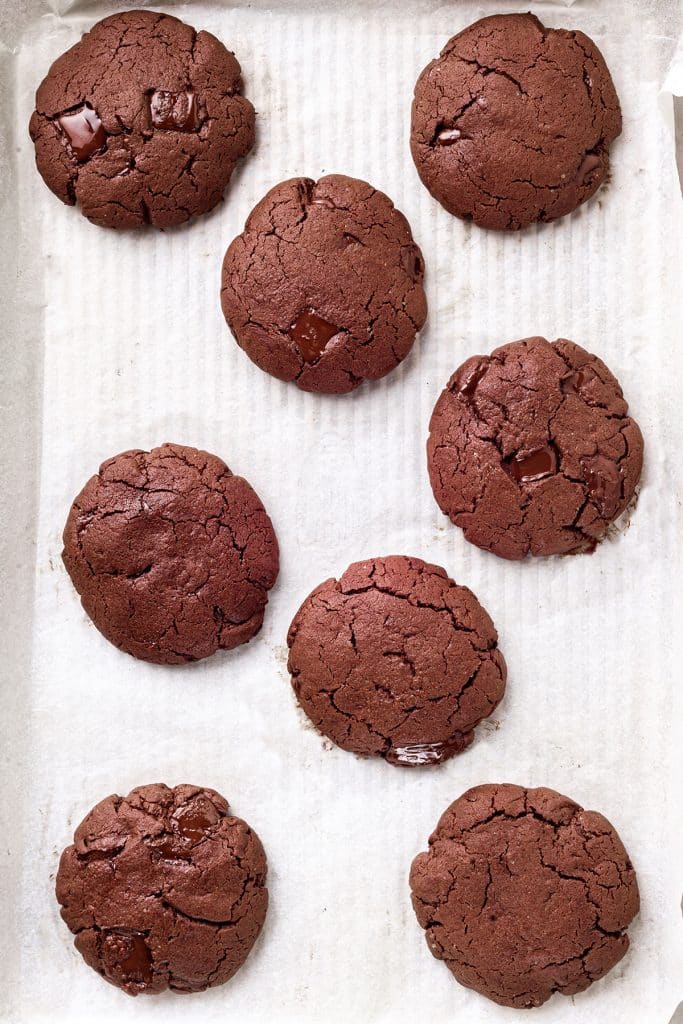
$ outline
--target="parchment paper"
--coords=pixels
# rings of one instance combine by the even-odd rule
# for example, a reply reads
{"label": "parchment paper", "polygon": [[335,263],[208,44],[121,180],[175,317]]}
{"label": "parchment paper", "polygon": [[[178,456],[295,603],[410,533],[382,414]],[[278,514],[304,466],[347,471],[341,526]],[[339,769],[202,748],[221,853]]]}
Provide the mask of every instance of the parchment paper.
{"label": "parchment paper", "polygon": [[[681,203],[675,167],[670,95],[681,81],[663,85],[681,27],[679,3],[623,0],[530,5],[549,25],[581,28],[598,42],[612,71],[623,106],[625,131],[613,148],[613,179],[588,206],[562,221],[515,235],[486,233],[447,215],[420,185],[408,151],[409,110],[415,77],[451,35],[482,14],[519,7],[508,3],[366,2],[156,5],[220,36],[243,64],[246,91],[259,112],[257,149],[239,169],[219,210],[178,231],[115,234],[92,226],[49,194],[36,173],[27,128],[35,88],[50,64],[92,22],[124,4],[6,3],[0,63],[6,132],[0,164],[4,261],[3,518],[3,818],[0,829],[3,936],[2,1020],[13,1021],[369,1022],[427,1021],[667,1024],[681,993],[681,586]],[[557,997],[533,1015],[502,1009],[460,986],[429,953],[410,906],[407,871],[445,807],[468,787],[488,780],[551,786],[613,820],[639,872],[643,910],[630,929],[632,949],[610,976],[573,1000]],[[646,462],[640,499],[630,521],[592,556],[509,564],[469,546],[437,509],[429,488],[424,450],[430,410],[453,369],[468,356],[530,334],[569,337],[603,357],[619,378],[646,438]],[[166,440],[207,448],[252,482],[272,516],[282,547],[282,567],[261,634],[245,648],[184,668],[151,667],[114,650],[88,621],[60,562],[61,532],[71,500],[102,460],[129,447],[149,448]],[[58,913],[52,890],[59,853],[90,806],[106,794],[161,780],[212,785],[258,830],[268,853],[271,905],[263,934],[246,965],[229,985],[193,997],[126,998],[84,966]],[[468,752],[437,770],[403,771],[328,747],[297,710],[286,672],[285,632],[296,608],[312,587],[358,558],[406,552],[437,562],[476,592],[495,619],[509,670],[508,695]],[[360,176],[387,192],[407,215],[426,259],[430,320],[410,358],[388,378],[340,400],[304,394],[261,373],[234,344],[221,316],[218,296],[221,255],[265,190],[285,177],[336,171]]]}

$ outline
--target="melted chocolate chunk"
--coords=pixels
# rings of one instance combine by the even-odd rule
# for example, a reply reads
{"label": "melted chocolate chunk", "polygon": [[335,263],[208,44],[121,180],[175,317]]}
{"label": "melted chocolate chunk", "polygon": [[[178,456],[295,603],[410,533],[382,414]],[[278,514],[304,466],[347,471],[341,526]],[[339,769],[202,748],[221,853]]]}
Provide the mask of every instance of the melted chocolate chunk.
{"label": "melted chocolate chunk", "polygon": [[549,445],[522,456],[517,455],[504,459],[503,466],[508,475],[518,482],[536,481],[552,474],[556,471],[557,463],[557,456],[554,447]]}
{"label": "melted chocolate chunk", "polygon": [[203,802],[197,802],[189,806],[180,808],[172,816],[181,835],[196,842],[204,837],[208,829],[220,820],[220,815],[215,807],[207,801]]}
{"label": "melted chocolate chunk", "polygon": [[150,97],[150,115],[152,124],[155,129],[188,132],[193,131],[198,127],[197,106],[194,93],[188,91],[177,93],[161,90],[156,90]]}
{"label": "melted chocolate chunk", "polygon": [[102,959],[106,966],[121,974],[122,980],[126,983],[134,982],[144,985],[152,981],[153,974],[152,965],[152,956],[144,937],[144,933],[128,929],[121,928],[107,930],[102,937]]}
{"label": "melted chocolate chunk", "polygon": [[490,361],[486,358],[468,360],[468,361],[462,368],[462,372],[460,373],[456,382],[456,390],[467,399],[472,397],[479,382],[486,372]]}
{"label": "melted chocolate chunk", "polygon": [[60,115],[57,119],[58,125],[66,137],[70,149],[78,162],[85,162],[96,152],[104,147],[108,136],[97,113],[88,103],[77,110]]}
{"label": "melted chocolate chunk", "polygon": [[310,308],[302,312],[290,328],[289,335],[297,347],[303,359],[308,363],[313,363],[321,357],[329,341],[339,332],[339,328],[320,317]]}
{"label": "melted chocolate chunk", "polygon": [[616,463],[600,455],[595,456],[581,461],[585,481],[589,491],[591,502],[596,506],[603,517],[610,518],[615,515],[620,505],[622,497],[622,481],[620,471]]}
{"label": "melted chocolate chunk", "polygon": [[156,861],[162,858],[166,860],[185,861],[190,861],[192,858],[190,844],[185,842],[182,837],[166,835],[160,839],[154,839],[149,842],[152,852],[152,859]]}
{"label": "melted chocolate chunk", "polygon": [[566,394],[573,392],[578,394],[584,386],[596,379],[597,375],[594,370],[588,364],[578,369],[562,380],[561,385],[563,393]]}
{"label": "melted chocolate chunk", "polygon": [[410,766],[421,766],[438,764],[467,747],[472,740],[473,734],[471,733],[454,742],[438,742],[414,744],[401,747],[391,747],[385,756],[387,761],[395,765]]}

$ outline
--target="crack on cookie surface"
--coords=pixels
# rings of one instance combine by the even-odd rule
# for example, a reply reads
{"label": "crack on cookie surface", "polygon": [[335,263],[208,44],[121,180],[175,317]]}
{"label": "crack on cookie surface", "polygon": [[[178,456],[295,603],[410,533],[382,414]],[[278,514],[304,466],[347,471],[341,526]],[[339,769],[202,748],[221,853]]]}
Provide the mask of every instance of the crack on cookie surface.
{"label": "crack on cookie surface", "polygon": [[536,221],[549,221],[565,215],[590,198],[609,175],[609,146],[621,132],[621,112],[610,74],[596,45],[580,32],[546,29],[531,13],[485,17],[451,39],[433,62],[424,69],[416,85],[412,112],[411,149],[421,179],[431,194],[451,212],[485,227],[510,230],[523,228]]}
{"label": "crack on cookie surface", "polygon": [[177,663],[200,659],[250,640],[261,628],[268,592],[277,578],[279,559],[277,540],[267,513],[247,481],[234,475],[218,457],[191,448],[167,444],[150,452],[128,451],[104,463],[74,501],[65,529],[63,560],[88,615],[108,640],[134,656],[158,663]]}
{"label": "crack on cookie surface", "polygon": [[429,841],[429,852],[418,855],[413,862],[410,880],[414,908],[434,957],[443,959],[458,981],[503,1005],[521,1008],[540,1005],[555,992],[573,996],[604,975],[619,961],[629,947],[626,930],[639,908],[638,888],[633,867],[616,832],[605,818],[548,789],[526,790],[516,785],[482,785],[466,792],[443,815]]}

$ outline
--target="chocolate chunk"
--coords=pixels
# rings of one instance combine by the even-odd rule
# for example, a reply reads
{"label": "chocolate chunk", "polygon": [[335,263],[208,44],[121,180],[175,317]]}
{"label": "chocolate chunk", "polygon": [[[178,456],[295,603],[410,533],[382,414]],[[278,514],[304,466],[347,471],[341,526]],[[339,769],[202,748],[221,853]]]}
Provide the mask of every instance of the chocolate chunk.
{"label": "chocolate chunk", "polygon": [[152,124],[155,129],[181,131],[194,131],[198,125],[195,96],[193,92],[184,91],[176,94],[168,91],[158,90],[150,96],[150,115]]}
{"label": "chocolate chunk", "polygon": [[313,363],[319,359],[331,339],[339,333],[339,329],[309,309],[302,312],[291,326],[289,332],[290,337],[297,347],[303,359],[308,363]]}
{"label": "chocolate chunk", "polygon": [[443,569],[414,558],[397,556],[353,563],[339,579],[322,583],[303,603],[289,628],[289,669],[297,700],[317,729],[340,747],[357,754],[379,756],[398,766],[436,765],[465,749],[472,741],[475,727],[494,710],[505,692],[506,669],[492,621],[472,593],[449,578]]}
{"label": "chocolate chunk", "polygon": [[103,148],[107,139],[107,134],[95,110],[87,104],[75,111],[63,114],[57,118],[57,122],[67,138],[69,147],[78,161],[83,162],[89,159],[94,153]]}
{"label": "chocolate chunk", "polygon": [[479,382],[485,374],[488,364],[488,359],[484,357],[474,357],[467,361],[453,377],[453,386],[464,398],[471,398],[474,394]]}
{"label": "chocolate chunk", "polygon": [[595,504],[602,518],[610,519],[617,514],[623,500],[622,489],[622,477],[619,467],[612,461],[600,455],[584,459],[581,463],[591,502]]}
{"label": "chocolate chunk", "polygon": [[609,172],[609,147],[623,127],[618,97],[604,59],[595,44],[581,32],[547,28],[533,14],[499,14],[480,19],[447,42],[440,55],[425,68],[417,81],[412,111],[411,150],[419,174],[426,188],[449,212],[488,228],[512,230],[564,216],[589,199],[606,179]]}
{"label": "chocolate chunk", "polygon": [[137,932],[130,929],[117,928],[103,931],[101,957],[103,964],[113,978],[118,976],[120,986],[133,985],[143,987],[149,985],[153,979],[152,957],[142,932]]}
{"label": "chocolate chunk", "polygon": [[[136,788],[125,797],[109,796],[94,807],[75,831],[74,843],[62,852],[56,882],[56,893],[62,917],[75,936],[74,943],[88,965],[109,982],[131,995],[164,991],[197,992],[226,981],[243,965],[264,923],[268,901],[265,852],[257,836],[245,822],[231,815],[226,801],[213,790],[184,785],[171,789],[162,784]],[[94,843],[109,850],[109,860],[83,858],[85,846]],[[188,834],[185,838],[174,831],[180,822]]]}
{"label": "chocolate chunk", "polygon": [[585,365],[571,373],[563,380],[561,384],[563,392],[567,393],[571,392],[582,393],[582,390],[587,384],[598,379],[594,371],[590,365]]}
{"label": "chocolate chunk", "polygon": [[410,874],[413,906],[433,956],[443,960],[458,981],[503,1006],[524,1008],[542,1005],[555,991],[571,997],[605,975],[627,952],[629,941],[626,930],[640,908],[636,875],[618,834],[604,817],[547,788],[528,789],[508,784],[478,786],[461,795],[444,813],[429,840],[429,850],[415,857]]}
{"label": "chocolate chunk", "polygon": [[386,760],[393,764],[411,766],[418,766],[438,764],[465,749],[471,742],[473,738],[473,733],[468,733],[467,735],[456,737],[449,743],[440,742],[436,743],[422,743],[399,747],[390,747],[385,754]]}
{"label": "chocolate chunk", "polygon": [[555,449],[549,444],[528,454],[512,456],[504,460],[503,465],[505,469],[514,480],[527,482],[541,479],[554,473],[556,469],[557,458]]}
{"label": "chocolate chunk", "polygon": [[193,841],[199,841],[205,837],[209,829],[220,821],[221,815],[219,811],[210,800],[195,800],[192,804],[178,808],[173,815],[173,820],[181,835]]}

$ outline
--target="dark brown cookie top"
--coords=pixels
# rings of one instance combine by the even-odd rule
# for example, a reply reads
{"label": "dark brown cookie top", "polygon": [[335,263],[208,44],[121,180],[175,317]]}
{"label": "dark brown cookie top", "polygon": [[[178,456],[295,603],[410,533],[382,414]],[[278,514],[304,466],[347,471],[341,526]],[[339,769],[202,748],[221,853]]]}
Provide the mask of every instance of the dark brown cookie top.
{"label": "dark brown cookie top", "polygon": [[516,230],[537,221],[550,221],[570,212],[593,195],[609,174],[609,146],[621,131],[621,108],[607,67],[597,46],[581,32],[545,28],[533,14],[506,14],[483,18],[453,37],[418,77],[412,111],[411,149],[419,175],[430,193],[450,212],[486,228]]}
{"label": "dark brown cookie top", "polygon": [[635,872],[616,831],[600,813],[584,810],[575,802],[547,788],[528,789],[508,784],[478,786],[466,792],[445,811],[429,841],[429,852],[419,854],[413,861],[410,876],[413,906],[433,956],[444,961],[458,981],[502,1005],[520,1008],[539,1006],[555,992],[573,996],[606,974],[624,955],[630,943],[625,932],[640,907]]}
{"label": "dark brown cookie top", "polygon": [[331,579],[318,586],[298,610],[288,633],[289,657],[288,667],[299,703],[318,730],[342,748],[360,755],[377,755],[396,765],[426,765],[439,763],[464,749],[472,741],[474,727],[492,712],[502,698],[505,688],[506,668],[493,623],[472,592],[451,580],[443,569],[414,558],[396,556],[353,563],[338,581]]}
{"label": "dark brown cookie top", "polygon": [[221,300],[224,315],[239,345],[260,368],[284,381],[294,381],[302,390],[337,394],[351,391],[365,380],[383,377],[405,358],[426,318],[426,300],[423,285],[424,266],[420,250],[413,240],[408,222],[387,196],[364,181],[334,174],[315,181],[301,177],[277,184],[252,210],[243,233],[230,244],[223,263]]}
{"label": "dark brown cookie top", "polygon": [[269,589],[274,585],[279,565],[278,545],[272,525],[256,493],[244,479],[234,475],[218,457],[195,449],[167,443],[149,452],[132,449],[103,462],[98,474],[90,479],[73,503],[64,531],[63,561],[88,615],[107,639],[131,655],[152,662],[171,664],[203,659],[220,649],[230,649],[251,639],[261,628]]}
{"label": "dark brown cookie top", "polygon": [[506,559],[521,559],[527,556],[592,551],[633,498],[642,468],[643,438],[637,425],[627,414],[628,406],[617,381],[601,360],[563,338],[551,343],[538,336],[504,345],[490,355],[469,358],[453,375],[434,408],[427,447],[430,479],[439,508],[464,530],[467,540]]}
{"label": "dark brown cookie top", "polygon": [[56,883],[56,893],[64,920],[75,936],[75,945],[87,963],[105,979],[131,995],[165,991],[196,992],[227,981],[245,961],[264,923],[268,901],[265,852],[257,835],[244,821],[230,815],[227,801],[213,790],[184,784],[171,788],[158,784],[134,788],[127,797],[109,796],[97,804],[75,830],[74,843],[62,852]]}
{"label": "dark brown cookie top", "polygon": [[251,150],[254,140],[254,109],[241,94],[240,65],[211,33],[195,30],[174,17],[150,11],[129,11],[100,20],[80,41],[55,61],[36,93],[36,107],[28,128],[35,144],[37,168],[47,185],[65,203],[78,206],[90,221],[106,227],[127,228],[150,223],[162,229],[211,210],[220,200],[237,161]]}

